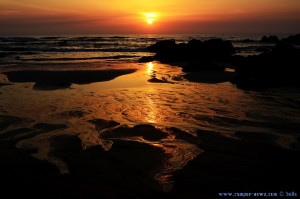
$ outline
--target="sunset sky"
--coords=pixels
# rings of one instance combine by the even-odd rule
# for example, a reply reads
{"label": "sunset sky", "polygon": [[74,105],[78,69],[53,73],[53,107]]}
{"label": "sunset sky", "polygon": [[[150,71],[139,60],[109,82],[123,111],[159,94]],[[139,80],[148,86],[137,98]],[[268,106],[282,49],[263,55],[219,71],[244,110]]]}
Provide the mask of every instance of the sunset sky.
{"label": "sunset sky", "polygon": [[204,0],[104,0],[26,0],[0,0],[0,34],[12,34],[16,35],[25,34],[85,34],[108,33],[300,33],[300,0]]}

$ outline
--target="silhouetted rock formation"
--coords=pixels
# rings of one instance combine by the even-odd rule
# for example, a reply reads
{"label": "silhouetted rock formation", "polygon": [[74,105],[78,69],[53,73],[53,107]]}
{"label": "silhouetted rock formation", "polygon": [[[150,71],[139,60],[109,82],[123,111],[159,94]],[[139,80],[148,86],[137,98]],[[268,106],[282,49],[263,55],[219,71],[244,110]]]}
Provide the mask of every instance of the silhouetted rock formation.
{"label": "silhouetted rock formation", "polygon": [[0,129],[1,131],[7,128],[12,125],[20,123],[24,120],[23,119],[19,117],[6,115],[0,115]]}
{"label": "silhouetted rock formation", "polygon": [[300,82],[299,73],[297,72],[300,65],[300,50],[289,44],[283,43],[279,43],[273,48],[271,52],[262,53],[261,55],[247,57],[240,61],[236,70],[237,74],[236,78],[231,81],[240,88],[245,89],[258,89],[266,87],[289,86],[300,86]]}
{"label": "silhouetted rock formation", "polygon": [[[213,81],[209,81],[209,78],[203,78],[205,76],[203,71],[223,71],[229,66],[236,69],[237,75],[230,81],[242,89],[259,89],[269,87],[300,87],[300,79],[297,72],[300,65],[300,50],[292,45],[300,45],[300,34],[291,36],[280,41],[277,36],[264,36],[259,42],[276,44],[276,47],[260,47],[255,51],[262,52],[260,55],[250,56],[246,57],[233,54],[236,52],[231,42],[220,39],[212,39],[207,41],[191,40],[187,43],[176,44],[175,40],[165,40],[157,42],[149,47],[148,50],[155,53],[154,59],[163,63],[181,65],[183,71],[191,73],[185,76],[191,81],[196,81],[201,82],[205,79],[206,82],[215,82]],[[251,40],[243,40],[243,42],[254,42]],[[142,58],[143,61],[147,61],[148,58]],[[152,57],[148,59],[152,61]],[[230,76],[235,76],[231,73]]]}
{"label": "silhouetted rock formation", "polygon": [[300,34],[295,35],[291,36],[290,36],[287,38],[282,39],[282,42],[296,45],[300,45]]}
{"label": "silhouetted rock formation", "polygon": [[259,52],[267,52],[271,50],[270,48],[264,47],[259,47],[254,51]]}
{"label": "silhouetted rock formation", "polygon": [[0,87],[3,86],[12,85],[12,84],[4,82],[0,82]]}
{"label": "silhouetted rock formation", "polygon": [[152,45],[148,47],[148,50],[151,52],[159,52],[163,51],[170,50],[176,46],[175,40],[161,40],[163,41],[159,41]]}
{"label": "silhouetted rock formation", "polygon": [[263,36],[261,40],[260,41],[260,42],[267,43],[278,43],[280,41],[277,36],[272,35],[270,36]]}
{"label": "silhouetted rock formation", "polygon": [[256,40],[248,39],[243,39],[245,40],[241,40],[241,42],[246,43],[256,42],[254,41]]}
{"label": "silhouetted rock formation", "polygon": [[164,63],[176,63],[180,62],[189,63],[182,69],[185,71],[203,71],[224,70],[223,63],[228,61],[233,53],[235,53],[234,47],[230,41],[225,41],[221,39],[212,39],[207,41],[201,42],[203,41],[192,39],[187,44],[185,43],[176,44],[175,40],[166,40],[160,41],[148,47],[148,51],[157,53],[155,54],[154,59]]}
{"label": "silhouetted rock formation", "polygon": [[139,61],[140,63],[144,63],[151,62],[155,60],[153,56],[144,56],[140,58]]}
{"label": "silhouetted rock formation", "polygon": [[3,58],[7,56],[9,54],[2,52],[0,54],[0,58]]}

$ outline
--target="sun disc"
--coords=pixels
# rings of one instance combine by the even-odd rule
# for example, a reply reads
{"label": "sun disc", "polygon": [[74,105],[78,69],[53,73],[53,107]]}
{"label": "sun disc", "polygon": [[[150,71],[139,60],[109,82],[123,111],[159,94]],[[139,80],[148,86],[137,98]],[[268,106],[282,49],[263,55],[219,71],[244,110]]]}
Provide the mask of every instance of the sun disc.
{"label": "sun disc", "polygon": [[154,22],[155,21],[157,20],[157,14],[153,13],[145,13],[143,14],[148,25],[152,25]]}

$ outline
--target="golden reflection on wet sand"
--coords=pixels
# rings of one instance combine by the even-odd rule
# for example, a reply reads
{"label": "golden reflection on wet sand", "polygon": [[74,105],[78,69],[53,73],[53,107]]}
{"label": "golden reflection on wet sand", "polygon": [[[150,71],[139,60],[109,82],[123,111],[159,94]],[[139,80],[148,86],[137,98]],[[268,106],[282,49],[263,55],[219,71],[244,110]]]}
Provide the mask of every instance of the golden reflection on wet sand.
{"label": "golden reflection on wet sand", "polygon": [[[250,129],[254,131],[264,132],[270,130],[260,125],[255,126],[256,122],[264,122],[266,117],[270,118],[274,115],[279,115],[277,109],[270,109],[270,105],[254,99],[259,94],[246,93],[236,88],[229,83],[215,84],[194,83],[185,81],[174,82],[174,84],[152,83],[146,81],[155,75],[158,79],[164,77],[170,79],[175,75],[181,74],[181,68],[167,66],[154,62],[132,65],[138,69],[135,73],[126,75],[120,76],[111,81],[94,83],[86,85],[72,85],[70,89],[47,91],[37,91],[32,89],[32,83],[21,83],[0,87],[1,96],[0,101],[0,114],[29,118],[22,123],[11,126],[7,130],[29,127],[38,122],[59,123],[64,123],[68,125],[67,129],[55,132],[55,135],[68,134],[79,135],[85,147],[100,145],[108,151],[112,146],[112,140],[101,138],[95,128],[87,121],[97,118],[112,120],[131,127],[137,124],[150,123],[163,130],[169,127],[175,127],[188,132],[194,132],[198,129],[214,131],[232,135],[239,130]],[[139,141],[162,149],[170,157],[166,161],[163,169],[155,177],[163,186],[166,191],[172,187],[171,173],[183,167],[201,152],[195,145],[183,140],[176,139],[171,133],[167,138],[153,142],[130,137],[131,140]],[[54,135],[50,133],[26,139],[24,143],[37,148],[44,147],[38,158],[47,160],[59,166],[57,159],[49,159],[48,154],[51,150],[47,140],[51,139]],[[283,111],[293,115],[298,115],[297,110],[285,106]],[[292,116],[286,116],[287,120],[292,119]]]}
{"label": "golden reflection on wet sand", "polygon": [[155,91],[155,89],[153,88],[149,88],[148,91],[147,98],[146,96],[147,100],[147,104],[149,108],[149,111],[147,116],[146,117],[146,121],[147,119],[148,123],[154,124],[157,123],[157,113],[158,113],[157,109],[156,105],[157,106],[152,99],[152,96]]}
{"label": "golden reflection on wet sand", "polygon": [[147,69],[146,67],[147,70],[147,74],[150,76],[153,75],[154,63],[152,62],[150,62],[145,65],[147,65]]}

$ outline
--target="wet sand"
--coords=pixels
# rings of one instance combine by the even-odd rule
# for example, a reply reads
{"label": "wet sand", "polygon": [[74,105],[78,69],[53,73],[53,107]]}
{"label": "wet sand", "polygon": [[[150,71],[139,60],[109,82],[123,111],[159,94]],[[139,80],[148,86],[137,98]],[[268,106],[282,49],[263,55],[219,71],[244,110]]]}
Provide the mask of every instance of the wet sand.
{"label": "wet sand", "polygon": [[[53,85],[53,80],[61,80],[65,84],[86,84],[106,80],[102,75],[111,74],[108,79],[114,78],[120,75],[135,72],[134,68],[117,72],[113,70],[80,72],[71,70],[67,72],[59,71],[42,71],[28,72],[22,71],[6,72],[8,79],[14,82],[27,82],[19,84],[15,83],[5,86],[1,95],[9,99],[13,99],[9,90],[13,89],[18,93],[40,97],[36,103],[23,105],[20,101],[14,103],[3,100],[9,107],[0,106],[0,172],[3,195],[7,194],[11,197],[50,198],[162,198],[170,199],[175,198],[218,198],[218,192],[264,192],[299,191],[298,180],[300,176],[299,172],[300,142],[298,132],[298,124],[291,132],[299,139],[293,139],[282,146],[279,142],[289,137],[285,134],[247,131],[240,131],[229,134],[220,131],[196,130],[192,132],[175,127],[180,120],[164,124],[164,129],[159,122],[148,124],[166,113],[162,104],[176,105],[173,94],[158,106],[155,100],[163,96],[149,90],[162,87],[171,86],[170,90],[176,89],[176,84],[161,84],[157,82],[135,91],[135,95],[128,94],[131,100],[140,98],[151,107],[149,113],[146,105],[142,111],[125,109],[122,113],[119,107],[110,105],[115,102],[120,102],[124,107],[128,102],[121,98],[126,92],[116,96],[117,101],[112,101],[111,93],[106,93],[98,87],[82,92],[87,87],[98,86],[92,85],[79,86],[73,93],[62,94],[73,89],[60,91],[52,91],[58,89],[40,92],[31,89],[28,82],[43,83]],[[130,125],[115,114],[119,114],[123,116],[139,113],[144,111],[151,116],[148,123],[133,121],[134,125]],[[105,113],[106,117],[95,117],[104,112],[103,107],[92,104],[103,96],[107,95],[109,100],[100,103],[105,103],[109,105]],[[163,73],[155,72],[160,80],[164,77],[172,78],[170,71]],[[153,76],[153,68],[158,66],[149,66],[144,81]],[[229,124],[240,124],[244,121],[230,119]],[[206,125],[213,125],[214,120],[210,119]],[[58,93],[63,97],[49,98]],[[183,105],[190,104],[183,97]],[[133,73],[131,77],[138,77],[139,73]],[[101,95],[94,95],[98,88]],[[211,97],[215,93],[204,93]],[[114,116],[120,120],[109,120]],[[34,98],[21,98],[29,101]],[[186,91],[189,99],[192,95]],[[252,122],[251,125],[263,124]],[[145,93],[137,94],[144,89]],[[21,97],[16,94],[17,101]],[[142,118],[142,114],[134,117]],[[159,90],[164,93],[169,90]],[[166,115],[172,118],[172,113]],[[71,98],[75,99],[72,105]],[[68,76],[67,81],[63,78]],[[75,94],[80,95],[77,99]],[[63,88],[61,84],[57,87]]]}

